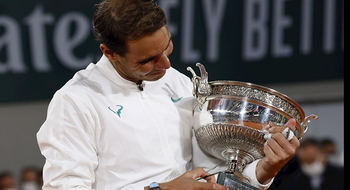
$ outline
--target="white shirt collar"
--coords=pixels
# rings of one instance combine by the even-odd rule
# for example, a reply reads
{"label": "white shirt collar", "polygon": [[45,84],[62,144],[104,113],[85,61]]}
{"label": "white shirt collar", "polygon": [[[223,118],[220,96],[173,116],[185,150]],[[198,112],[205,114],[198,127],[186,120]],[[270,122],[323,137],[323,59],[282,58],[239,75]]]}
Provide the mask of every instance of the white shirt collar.
{"label": "white shirt collar", "polygon": [[102,73],[104,73],[106,77],[112,81],[114,83],[119,86],[127,87],[133,89],[138,89],[136,83],[133,82],[125,79],[116,71],[112,64],[109,60],[105,55],[103,55],[96,65]]}
{"label": "white shirt collar", "polygon": [[[130,89],[134,89],[139,91],[138,87],[136,83],[128,80],[122,77],[115,69],[112,64],[109,60],[105,55],[103,55],[96,65],[102,73],[104,73],[106,77],[114,83],[119,86],[127,87]],[[161,84],[161,81],[163,81],[165,77],[164,75],[162,78],[156,81],[143,81],[143,83],[144,87],[149,89],[152,86],[156,86],[157,84]]]}

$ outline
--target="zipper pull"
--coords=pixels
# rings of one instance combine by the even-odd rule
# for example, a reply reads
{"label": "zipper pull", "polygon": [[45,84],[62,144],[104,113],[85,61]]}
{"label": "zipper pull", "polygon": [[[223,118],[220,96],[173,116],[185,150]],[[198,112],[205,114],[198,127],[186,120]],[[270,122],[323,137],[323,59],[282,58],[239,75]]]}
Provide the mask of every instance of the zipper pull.
{"label": "zipper pull", "polygon": [[136,83],[137,85],[139,90],[142,91],[144,90],[145,83],[144,85],[143,81],[140,81]]}

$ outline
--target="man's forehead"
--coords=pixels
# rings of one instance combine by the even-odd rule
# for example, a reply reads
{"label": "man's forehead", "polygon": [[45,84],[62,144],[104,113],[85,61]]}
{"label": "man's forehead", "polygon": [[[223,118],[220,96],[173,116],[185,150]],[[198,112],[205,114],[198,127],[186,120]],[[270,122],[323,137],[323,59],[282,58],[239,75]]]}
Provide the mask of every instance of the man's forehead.
{"label": "man's forehead", "polygon": [[127,54],[134,56],[136,56],[139,58],[146,58],[150,56],[154,56],[163,52],[167,47],[171,38],[171,35],[167,27],[162,27],[162,28],[151,34],[141,38],[137,40],[129,41],[128,44],[128,50],[129,50]]}

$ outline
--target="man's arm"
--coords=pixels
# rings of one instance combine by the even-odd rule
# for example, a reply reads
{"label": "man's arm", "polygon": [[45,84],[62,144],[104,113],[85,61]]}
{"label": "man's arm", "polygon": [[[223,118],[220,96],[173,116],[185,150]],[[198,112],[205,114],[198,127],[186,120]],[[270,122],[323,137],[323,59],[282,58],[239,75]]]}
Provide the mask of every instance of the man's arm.
{"label": "man's arm", "polygon": [[91,190],[95,179],[94,171],[96,168],[98,163],[96,153],[94,134],[92,127],[91,115],[88,115],[86,105],[80,105],[77,103],[77,99],[83,99],[83,97],[74,97],[62,94],[56,94],[49,107],[47,118],[37,135],[38,144],[42,154],[46,157],[46,162],[43,170],[44,190],[80,189],[87,189]]}
{"label": "man's arm", "polygon": [[[207,182],[208,183],[202,182],[200,182],[196,180],[197,178],[204,177],[210,175],[201,168],[197,168],[193,170],[188,172],[187,172],[181,176],[169,182],[159,184],[161,190],[185,190],[183,189],[190,190],[228,190],[227,188],[223,186],[216,183],[216,180],[214,176],[213,176],[206,178]],[[151,190],[148,186],[143,189],[145,190]]]}

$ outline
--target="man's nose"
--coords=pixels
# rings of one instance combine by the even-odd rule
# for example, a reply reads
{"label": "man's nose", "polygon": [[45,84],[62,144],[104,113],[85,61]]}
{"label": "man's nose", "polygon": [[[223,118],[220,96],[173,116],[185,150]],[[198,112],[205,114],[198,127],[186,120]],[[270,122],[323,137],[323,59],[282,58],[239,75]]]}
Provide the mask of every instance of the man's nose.
{"label": "man's nose", "polygon": [[158,63],[158,68],[161,69],[169,69],[171,65],[170,61],[168,57],[164,52],[163,54],[159,60]]}

